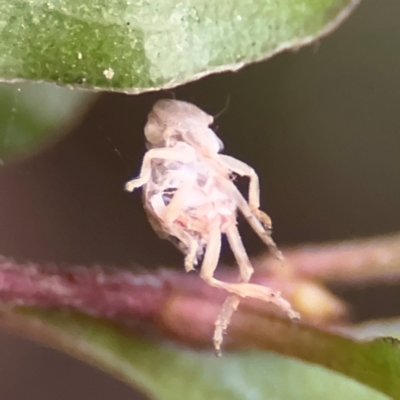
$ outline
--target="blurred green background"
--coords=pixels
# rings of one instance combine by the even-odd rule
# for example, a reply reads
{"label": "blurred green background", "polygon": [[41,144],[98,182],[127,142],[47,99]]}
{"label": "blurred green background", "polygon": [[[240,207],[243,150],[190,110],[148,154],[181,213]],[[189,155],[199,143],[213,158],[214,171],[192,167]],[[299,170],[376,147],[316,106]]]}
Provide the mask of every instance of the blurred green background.
{"label": "blurred green background", "polygon": [[[276,241],[281,245],[351,238],[392,232],[400,229],[400,23],[400,3],[396,0],[364,0],[359,9],[337,32],[313,46],[300,51],[282,54],[267,62],[247,67],[237,73],[216,75],[171,91],[135,96],[106,93],[71,133],[50,149],[32,158],[9,164],[0,171],[0,254],[23,260],[67,264],[95,264],[155,267],[161,265],[182,266],[182,257],[169,242],[159,240],[151,229],[142,208],[140,195],[123,193],[124,182],[138,172],[144,150],[143,126],[151,106],[160,97],[177,97],[194,103],[215,116],[228,105],[214,127],[225,143],[226,152],[252,165],[259,173],[262,190],[262,208],[273,217]],[[2,383],[0,387],[0,398],[8,399],[132,399],[130,389],[92,369],[62,355],[4,335],[0,342]],[[358,319],[397,314],[400,306],[399,287],[393,286],[352,292],[338,289],[354,306],[354,317]],[[257,255],[265,249],[243,223],[241,229],[250,254]],[[22,106],[17,98],[12,108],[17,110]],[[230,262],[228,253],[223,259]]]}

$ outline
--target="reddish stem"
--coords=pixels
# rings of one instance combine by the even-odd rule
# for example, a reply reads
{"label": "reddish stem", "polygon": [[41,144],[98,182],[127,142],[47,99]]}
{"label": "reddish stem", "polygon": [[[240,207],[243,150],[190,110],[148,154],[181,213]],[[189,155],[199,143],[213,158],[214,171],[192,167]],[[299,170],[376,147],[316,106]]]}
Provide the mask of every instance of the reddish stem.
{"label": "reddish stem", "polygon": [[[285,249],[283,253],[287,262],[295,274],[310,279],[317,279],[321,281],[334,281],[349,284],[364,284],[391,283],[400,279],[400,234],[392,234],[387,236],[324,244],[317,244],[303,245],[296,248]],[[278,269],[276,260],[267,255],[257,261],[258,266],[266,266],[270,268]]]}
{"label": "reddish stem", "polygon": [[[155,272],[136,272],[118,269],[105,270],[99,267],[73,267],[66,269],[51,267],[44,268],[34,263],[18,264],[13,260],[0,257],[0,300],[13,305],[48,307],[68,307],[84,313],[100,317],[116,319],[143,319],[153,321],[159,319],[165,310],[165,305],[174,295],[179,294],[188,299],[192,298],[207,299],[207,304],[219,307],[226,297],[227,293],[206,285],[196,273],[189,274],[170,270],[161,269]],[[337,318],[345,313],[344,305],[323,288],[310,282],[272,274],[262,269],[252,278],[254,283],[267,286],[279,291],[303,314],[303,318],[312,322]],[[246,303],[257,309],[267,312],[276,311],[273,306],[246,298]],[[232,281],[237,280],[237,270],[222,269],[219,275],[223,280]],[[319,308],[313,307],[316,295]]]}

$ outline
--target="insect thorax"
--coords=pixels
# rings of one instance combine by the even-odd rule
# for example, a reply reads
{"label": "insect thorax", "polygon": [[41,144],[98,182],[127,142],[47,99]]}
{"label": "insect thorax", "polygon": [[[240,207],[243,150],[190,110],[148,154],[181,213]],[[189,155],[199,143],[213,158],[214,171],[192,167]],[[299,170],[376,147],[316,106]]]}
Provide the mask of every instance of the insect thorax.
{"label": "insect thorax", "polygon": [[206,236],[211,229],[216,226],[223,232],[226,224],[235,223],[236,219],[236,204],[230,195],[221,186],[221,179],[230,179],[225,176],[221,176],[202,160],[188,163],[167,160],[154,160],[151,179],[146,186],[144,192],[144,200],[145,204],[159,221],[167,232],[168,226],[163,218],[167,208],[179,190],[182,198],[178,207],[177,217],[172,223],[177,224],[183,229],[190,231],[192,235]]}

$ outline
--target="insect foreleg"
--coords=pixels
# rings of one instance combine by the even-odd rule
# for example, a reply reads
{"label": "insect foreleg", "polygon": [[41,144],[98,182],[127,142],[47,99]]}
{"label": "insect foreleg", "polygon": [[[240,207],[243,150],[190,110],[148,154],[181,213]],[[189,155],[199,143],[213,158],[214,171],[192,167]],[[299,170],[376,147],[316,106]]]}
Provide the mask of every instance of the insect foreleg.
{"label": "insect foreleg", "polygon": [[127,182],[125,186],[125,190],[131,191],[144,185],[150,180],[152,170],[151,161],[155,159],[161,159],[187,163],[195,160],[195,156],[194,152],[182,151],[176,149],[168,148],[157,148],[148,150],[143,159],[143,160],[139,177]]}
{"label": "insect foreleg", "polygon": [[190,198],[193,188],[193,183],[185,183],[180,187],[173,193],[173,196],[171,200],[164,210],[161,217],[163,221],[167,223],[171,223],[175,220],[181,215],[184,214],[184,205],[185,199]]}
{"label": "insect foreleg", "polygon": [[198,247],[198,241],[185,232],[185,230],[174,224],[175,220],[185,213],[184,206],[184,202],[191,194],[193,185],[190,183],[182,186],[175,191],[169,204],[165,208],[160,218],[162,223],[171,234],[179,239],[184,245],[186,250],[185,257],[185,270],[188,272],[194,269],[194,266],[198,263],[196,258]]}

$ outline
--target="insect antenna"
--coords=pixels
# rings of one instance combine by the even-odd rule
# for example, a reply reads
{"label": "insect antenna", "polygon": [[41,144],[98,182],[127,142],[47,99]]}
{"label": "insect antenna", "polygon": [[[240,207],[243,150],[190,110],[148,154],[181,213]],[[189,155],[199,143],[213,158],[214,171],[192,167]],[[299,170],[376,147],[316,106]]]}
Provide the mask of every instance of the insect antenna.
{"label": "insect antenna", "polygon": [[165,89],[163,90],[162,91],[170,95],[172,99],[176,100],[176,96],[175,92]]}
{"label": "insect antenna", "polygon": [[224,107],[214,116],[214,119],[217,119],[227,111],[230,105],[230,103],[231,97],[228,95],[226,100],[225,103]]}
{"label": "insect antenna", "polygon": [[130,158],[126,156],[123,156],[119,149],[118,148],[112,140],[110,136],[107,136],[107,140],[110,144],[111,145],[114,152],[115,152],[117,156],[120,160],[126,171],[127,172],[131,171],[130,170],[128,167],[128,165],[126,162],[126,160],[130,160]]}

